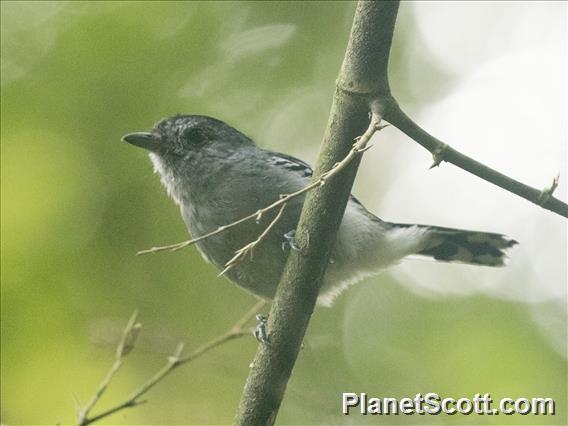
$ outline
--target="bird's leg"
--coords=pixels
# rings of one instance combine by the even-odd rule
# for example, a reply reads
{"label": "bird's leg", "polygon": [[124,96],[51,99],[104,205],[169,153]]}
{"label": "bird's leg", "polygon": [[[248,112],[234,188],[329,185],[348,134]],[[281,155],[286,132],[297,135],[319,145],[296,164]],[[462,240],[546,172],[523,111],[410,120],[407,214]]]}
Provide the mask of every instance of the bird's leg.
{"label": "bird's leg", "polygon": [[268,344],[268,336],[266,330],[266,325],[268,318],[268,317],[257,313],[256,318],[259,322],[253,333],[253,334],[257,340],[261,343]]}
{"label": "bird's leg", "polygon": [[296,244],[294,239],[295,237],[296,230],[294,229],[284,234],[284,239],[286,240],[282,242],[282,249],[285,253],[286,252],[291,248],[293,250],[299,251],[300,249]]}

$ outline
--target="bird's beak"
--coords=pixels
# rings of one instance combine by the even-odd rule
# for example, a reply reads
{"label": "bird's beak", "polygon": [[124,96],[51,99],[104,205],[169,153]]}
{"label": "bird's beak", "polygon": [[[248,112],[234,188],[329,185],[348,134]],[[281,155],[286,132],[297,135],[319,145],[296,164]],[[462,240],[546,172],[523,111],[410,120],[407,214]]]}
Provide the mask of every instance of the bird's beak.
{"label": "bird's beak", "polygon": [[150,151],[157,151],[160,146],[160,142],[157,137],[150,133],[144,132],[137,132],[133,133],[130,133],[122,137],[122,141],[124,141],[136,146],[146,149]]}

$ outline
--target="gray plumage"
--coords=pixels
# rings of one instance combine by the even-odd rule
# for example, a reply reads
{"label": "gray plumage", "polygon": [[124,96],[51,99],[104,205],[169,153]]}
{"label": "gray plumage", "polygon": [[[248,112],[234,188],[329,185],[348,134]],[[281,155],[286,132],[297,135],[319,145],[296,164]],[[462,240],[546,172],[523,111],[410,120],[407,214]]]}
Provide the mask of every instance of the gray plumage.
{"label": "gray plumage", "polygon": [[[198,237],[253,213],[277,200],[280,195],[297,191],[310,183],[312,169],[304,162],[291,156],[259,148],[251,139],[222,121],[210,117],[194,115],[181,115],[160,121],[150,133],[135,133],[124,136],[125,141],[150,150],[150,157],[168,193],[180,207],[182,217],[192,237]],[[503,266],[505,259],[505,251],[517,242],[499,234],[420,225],[388,223],[368,212],[358,200],[351,196],[337,236],[331,261],[327,269],[318,302],[328,306],[340,292],[350,285],[372,275],[410,255],[423,256],[446,262],[457,262],[487,266]],[[304,197],[300,196],[290,201],[282,217],[268,235],[254,250],[253,257],[238,263],[226,273],[227,278],[261,298],[270,299],[274,296],[287,256],[285,235],[296,228]],[[199,242],[197,246],[204,258],[221,270],[236,251],[258,237],[276,215],[276,210],[264,215],[258,223],[252,220]]]}

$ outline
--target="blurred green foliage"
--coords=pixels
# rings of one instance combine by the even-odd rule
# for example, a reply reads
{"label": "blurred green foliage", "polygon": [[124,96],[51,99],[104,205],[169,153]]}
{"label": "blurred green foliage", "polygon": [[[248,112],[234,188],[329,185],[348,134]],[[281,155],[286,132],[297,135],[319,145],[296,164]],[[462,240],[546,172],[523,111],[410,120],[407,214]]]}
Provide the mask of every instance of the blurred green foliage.
{"label": "blurred green foliage", "polygon": [[[101,409],[119,401],[161,366],[180,340],[190,349],[223,332],[256,301],[223,279],[191,248],[175,253],[135,258],[136,250],[186,239],[186,232],[176,209],[159,184],[144,153],[120,142],[123,133],[149,129],[155,121],[178,112],[208,114],[224,119],[258,140],[261,145],[292,153],[304,149],[315,154],[325,126],[334,83],[348,37],[354,4],[306,2],[2,2],[2,97],[1,101],[2,255],[2,423],[7,424],[46,424],[74,422],[73,394],[85,403],[112,362],[116,342],[130,314],[137,308],[144,327],[137,347],[101,402]],[[281,424],[462,423],[557,424],[566,423],[566,362],[537,331],[526,305],[485,297],[427,299],[411,294],[386,275],[351,290],[332,308],[317,311],[278,419]],[[252,338],[229,343],[173,374],[148,395],[149,403],[108,418],[105,424],[230,424],[257,343]],[[456,397],[488,392],[496,397],[556,397],[557,417],[400,417],[394,418],[340,417],[340,396],[342,392],[365,392],[377,396],[403,396],[432,391]],[[405,70],[410,60],[398,53],[413,31],[411,21],[398,30],[393,60],[394,84],[406,100]],[[427,90],[438,97],[448,88],[448,79],[445,85],[432,83]],[[424,55],[414,60],[428,63]]]}

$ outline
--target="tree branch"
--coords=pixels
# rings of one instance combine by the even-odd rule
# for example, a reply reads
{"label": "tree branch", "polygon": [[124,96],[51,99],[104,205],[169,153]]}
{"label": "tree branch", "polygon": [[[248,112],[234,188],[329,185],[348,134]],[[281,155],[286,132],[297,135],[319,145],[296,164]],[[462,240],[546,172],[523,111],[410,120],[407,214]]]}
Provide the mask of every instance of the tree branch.
{"label": "tree branch", "polygon": [[409,117],[404,113],[394,99],[390,98],[388,105],[384,111],[384,119],[407,135],[430,152],[433,156],[434,161],[431,167],[436,167],[443,161],[451,163],[495,185],[530,201],[546,209],[568,218],[568,205],[552,195],[558,184],[558,178],[554,179],[550,187],[542,190],[538,190],[511,178],[461,153],[431,135],[421,128]]}
{"label": "tree branch", "polygon": [[[299,250],[291,250],[267,321],[268,343],[260,345],[244,389],[236,416],[236,425],[270,425],[274,423],[293,367],[318,296],[319,289],[328,263],[336,233],[341,221],[351,190],[360,159],[359,155],[345,167],[344,171],[326,185],[310,192],[306,197],[294,240]],[[314,176],[314,180],[333,168],[335,164],[348,155],[352,139],[362,134],[368,135],[374,133],[381,118],[382,104],[376,101],[378,93],[388,93],[387,66],[394,25],[398,8],[398,2],[358,2],[349,42],[338,81],[328,124]],[[373,117],[369,126],[368,112],[373,111]]]}
{"label": "tree branch", "polygon": [[123,332],[121,339],[117,347],[115,360],[110,369],[96,391],[94,395],[89,402],[84,408],[78,410],[77,416],[79,425],[85,425],[90,423],[88,417],[91,411],[103,395],[114,377],[122,365],[125,356],[129,354],[134,347],[137,338],[141,329],[141,324],[137,322],[137,311],[131,317]]}
{"label": "tree branch", "polygon": [[[173,355],[169,357],[165,366],[136,390],[129,395],[125,401],[111,408],[89,418],[90,412],[100,399],[121,365],[124,357],[134,348],[135,340],[140,329],[140,324],[136,323],[136,314],[133,315],[126,328],[117,349],[117,357],[99,388],[87,406],[78,413],[78,426],[87,426],[122,410],[140,405],[147,401],[139,399],[176,368],[188,363],[215,348],[232,340],[251,334],[251,330],[245,329],[246,325],[263,306],[267,302],[259,301],[224,334],[199,347],[186,357],[182,356],[183,344],[179,344]],[[138,330],[134,336],[131,331],[135,329]]]}

